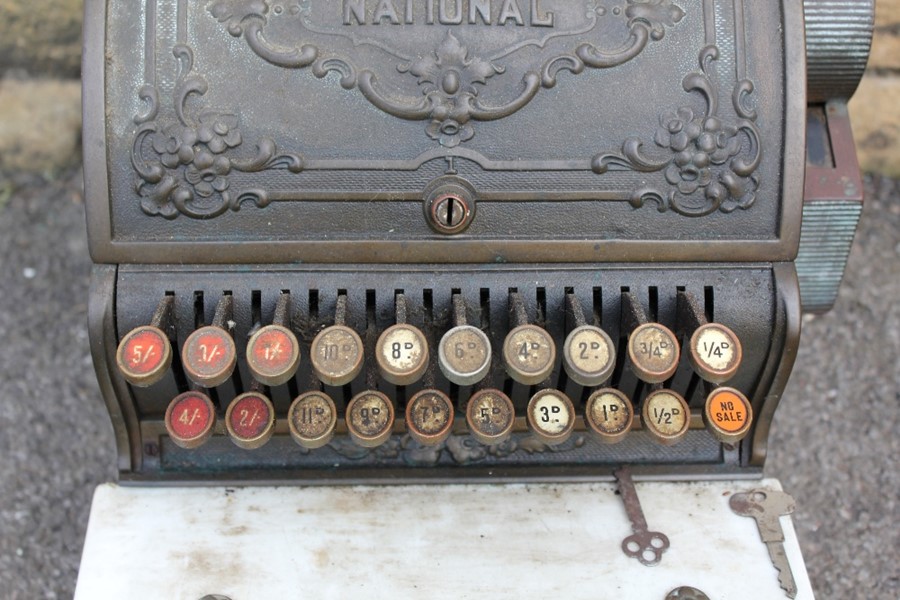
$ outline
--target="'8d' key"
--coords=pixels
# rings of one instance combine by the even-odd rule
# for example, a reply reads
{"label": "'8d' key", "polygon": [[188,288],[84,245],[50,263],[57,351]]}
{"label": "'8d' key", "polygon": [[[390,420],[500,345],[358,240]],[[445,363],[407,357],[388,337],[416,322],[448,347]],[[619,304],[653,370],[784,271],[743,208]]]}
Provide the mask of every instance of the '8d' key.
{"label": "'8d' key", "polygon": [[768,550],[773,564],[779,572],[779,583],[789,597],[794,598],[797,594],[797,588],[784,547],[784,534],[779,518],[793,513],[795,506],[795,501],[791,496],[781,491],[766,489],[734,494],[728,501],[732,511],[739,515],[755,518],[760,535]]}

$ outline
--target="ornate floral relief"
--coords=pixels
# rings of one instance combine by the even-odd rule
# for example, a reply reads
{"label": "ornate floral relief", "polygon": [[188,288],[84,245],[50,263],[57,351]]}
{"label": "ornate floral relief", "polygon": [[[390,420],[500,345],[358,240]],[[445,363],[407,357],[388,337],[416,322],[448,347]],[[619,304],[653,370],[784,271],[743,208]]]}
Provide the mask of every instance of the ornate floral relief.
{"label": "ornate floral relief", "polygon": [[586,65],[593,68],[606,68],[616,66],[628,61],[640,54],[651,40],[656,41],[663,40],[665,33],[665,27],[674,27],[685,15],[683,9],[668,0],[628,0],[624,13],[628,20],[631,36],[626,45],[612,52],[606,51],[592,44],[581,44],[576,51],[576,55]]}
{"label": "ornate floral relief", "polygon": [[446,446],[454,462],[463,465],[481,461],[490,458],[505,458],[519,451],[529,454],[554,453],[569,451],[581,447],[585,444],[585,438],[579,434],[558,445],[549,445],[532,436],[526,436],[519,438],[510,438],[498,445],[488,446],[480,443],[470,436],[452,436],[446,441]]}
{"label": "ornate floral relief", "polygon": [[417,467],[435,466],[445,450],[456,464],[467,465],[489,459],[502,459],[521,451],[528,454],[565,452],[584,446],[586,441],[583,435],[574,436],[562,444],[554,446],[549,445],[533,437],[511,438],[497,445],[489,446],[482,444],[469,435],[452,435],[444,443],[434,446],[427,446],[420,444],[407,434],[400,437],[393,437],[384,444],[375,448],[363,448],[351,440],[342,437],[333,439],[328,445],[331,449],[344,458],[355,461],[370,458],[377,460],[393,460],[399,458],[407,465]]}
{"label": "ornate floral relief", "polygon": [[[473,122],[502,119],[515,113],[531,102],[541,89],[556,86],[558,73],[564,70],[577,74],[586,68],[611,68],[624,64],[639,55],[650,42],[663,39],[667,27],[674,27],[684,16],[684,11],[670,0],[624,0],[624,5],[609,9],[594,6],[590,16],[612,13],[613,17],[626,19],[630,34],[625,43],[618,48],[606,49],[592,43],[580,43],[572,53],[554,57],[546,61],[541,68],[523,73],[518,94],[513,100],[500,104],[493,104],[481,97],[480,90],[489,88],[493,77],[507,71],[505,66],[472,52],[448,29],[443,41],[429,54],[419,60],[405,61],[395,66],[397,71],[417,78],[420,96],[388,96],[379,88],[377,75],[369,69],[359,71],[345,58],[323,57],[319,48],[310,44],[300,44],[293,47],[280,47],[268,41],[264,33],[270,17],[270,2],[266,0],[214,0],[206,5],[211,15],[224,25],[231,35],[244,38],[252,51],[271,64],[287,68],[310,68],[319,79],[331,72],[339,72],[344,89],[357,88],[369,102],[384,112],[405,120],[427,121],[426,134],[445,147],[452,148],[476,135]],[[301,2],[287,12],[297,16],[308,16],[310,8],[308,2]],[[392,58],[401,56],[380,46]]]}
{"label": "ornate floral relief", "polygon": [[644,143],[635,137],[624,141],[621,153],[596,155],[592,162],[592,169],[599,174],[606,173],[612,164],[643,172],[663,172],[670,189],[642,188],[634,192],[630,202],[639,208],[648,200],[655,201],[660,212],[669,209],[686,216],[705,216],[718,210],[727,213],[740,209],[747,209],[755,202],[759,179],[756,173],[762,157],[759,131],[755,123],[757,113],[744,105],[745,98],[755,90],[750,80],[737,81],[732,94],[732,101],[737,118],[730,121],[720,115],[718,89],[709,76],[709,65],[719,57],[716,46],[708,46],[700,52],[700,72],[689,73],[682,81],[686,92],[700,92],[706,100],[707,107],[705,113],[697,115],[692,108],[684,106],[661,114],[653,142],[665,152],[660,158],[643,155]]}
{"label": "ornate floral relief", "polygon": [[198,219],[214,218],[229,210],[238,211],[244,201],[251,201],[261,208],[269,203],[265,190],[251,189],[233,192],[229,176],[232,172],[258,172],[270,169],[285,169],[298,174],[303,168],[303,160],[297,154],[278,154],[275,142],[267,137],[256,141],[256,155],[248,157],[233,156],[243,142],[238,116],[233,113],[210,109],[201,109],[195,113],[188,111],[187,102],[191,95],[204,96],[209,86],[204,78],[192,73],[193,55],[188,46],[176,45],[173,51],[181,66],[173,95],[173,114],[161,116],[157,90],[149,85],[142,88],[139,96],[149,104],[148,113],[136,116],[135,121],[139,126],[134,137],[132,149],[132,163],[138,175],[136,190],[141,197],[141,207],[146,214],[173,219],[181,214]]}

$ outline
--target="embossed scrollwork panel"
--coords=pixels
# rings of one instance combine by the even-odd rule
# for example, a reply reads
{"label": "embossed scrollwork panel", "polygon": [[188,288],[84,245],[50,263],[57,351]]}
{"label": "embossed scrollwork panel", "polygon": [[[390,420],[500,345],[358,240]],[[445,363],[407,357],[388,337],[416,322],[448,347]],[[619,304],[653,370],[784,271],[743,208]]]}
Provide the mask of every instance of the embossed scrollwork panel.
{"label": "embossed scrollwork panel", "polygon": [[[475,239],[524,241],[542,238],[599,241],[665,239],[720,239],[723,226],[748,239],[773,240],[779,236],[781,168],[781,91],[762,78],[761,59],[778,55],[755,48],[754,36],[778,11],[741,0],[343,0],[323,3],[303,0],[145,0],[144,37],[116,34],[110,51],[127,48],[125,67],[108,68],[111,163],[127,158],[128,166],[111,177],[113,235],[122,239],[273,240],[277,243],[319,239],[412,241],[436,239],[422,217],[421,194],[433,180],[450,175],[466,180],[475,191],[479,214],[465,234]],[[776,62],[766,65],[781,82]]]}

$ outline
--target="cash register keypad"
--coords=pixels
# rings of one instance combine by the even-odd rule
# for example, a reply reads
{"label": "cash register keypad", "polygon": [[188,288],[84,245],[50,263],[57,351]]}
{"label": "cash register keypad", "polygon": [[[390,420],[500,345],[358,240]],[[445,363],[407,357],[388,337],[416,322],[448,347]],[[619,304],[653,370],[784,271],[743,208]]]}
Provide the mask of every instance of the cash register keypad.
{"label": "cash register keypad", "polygon": [[[603,329],[595,311],[593,323],[571,290],[565,298],[566,323],[559,341],[545,325],[549,321],[546,306],[527,306],[520,293],[510,290],[508,325],[478,321],[479,309],[455,292],[442,325],[435,323],[433,304],[427,320],[416,319],[423,312],[410,295],[397,294],[395,322],[373,330],[370,310],[364,327],[349,317],[354,304],[344,291],[339,292],[332,324],[313,325],[313,316],[290,310],[290,295],[282,292],[276,323],[257,322],[244,340],[228,329],[233,299],[226,294],[217,306],[217,321],[192,331],[181,346],[180,362],[170,366],[169,336],[158,326],[161,303],[154,321],[123,334],[117,357],[121,374],[134,388],[151,389],[167,370],[182,371],[179,381],[188,388],[172,399],[164,417],[166,432],[175,444],[188,450],[200,447],[218,430],[243,449],[254,450],[267,444],[278,430],[309,451],[330,443],[336,434],[345,434],[355,445],[373,449],[385,444],[395,432],[405,433],[422,446],[442,446],[452,434],[466,434],[487,447],[503,444],[514,431],[524,432],[549,447],[565,444],[575,431],[585,431],[606,444],[619,443],[639,431],[660,445],[674,445],[702,423],[718,442],[735,445],[751,431],[752,404],[740,390],[717,385],[737,373],[743,357],[739,338],[730,328],[701,316],[696,299],[679,291],[679,315],[690,322],[664,325],[629,292],[622,292],[623,317],[617,332]],[[490,341],[500,335],[501,356],[493,355]],[[237,370],[240,346],[246,362]],[[216,430],[217,413],[225,425]],[[562,356],[557,357],[556,343],[562,344]],[[682,361],[681,344],[689,345]]]}

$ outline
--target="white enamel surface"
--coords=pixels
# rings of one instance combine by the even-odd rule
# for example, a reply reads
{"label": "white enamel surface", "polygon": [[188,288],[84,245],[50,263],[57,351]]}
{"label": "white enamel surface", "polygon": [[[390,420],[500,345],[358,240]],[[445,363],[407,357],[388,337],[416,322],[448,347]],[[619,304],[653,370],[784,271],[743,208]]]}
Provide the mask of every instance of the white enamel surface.
{"label": "white enamel surface", "polygon": [[[672,544],[657,567],[646,567],[622,554],[619,544],[632,530],[612,484],[561,484],[286,488],[125,488],[106,483],[96,489],[75,600],[123,599],[200,600],[205,594],[222,594],[233,600],[296,598],[334,599],[507,598],[663,600],[669,591],[684,584],[700,588],[714,600],[786,599],[753,520],[733,514],[728,506],[728,494],[760,487],[781,488],[776,481],[635,484],[650,528],[667,534]],[[799,590],[799,600],[813,597],[790,518],[782,518],[788,555]]]}

